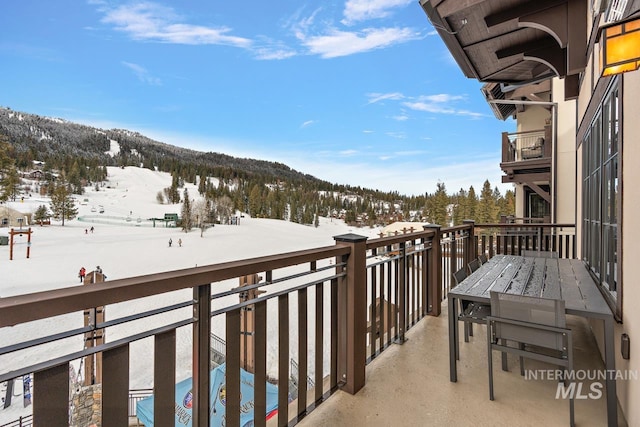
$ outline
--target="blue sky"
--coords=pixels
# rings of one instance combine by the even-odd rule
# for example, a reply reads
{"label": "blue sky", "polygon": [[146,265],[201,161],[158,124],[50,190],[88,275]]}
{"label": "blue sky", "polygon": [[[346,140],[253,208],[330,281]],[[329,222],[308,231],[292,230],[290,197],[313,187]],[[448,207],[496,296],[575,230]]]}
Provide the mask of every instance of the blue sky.
{"label": "blue sky", "polygon": [[500,184],[500,132],[514,130],[515,123],[496,120],[480,92],[480,84],[463,76],[416,0],[242,1],[141,1],[65,0],[47,1],[24,0],[5,3],[1,16],[0,61],[0,105],[20,111],[66,119],[104,128],[127,128],[168,143],[200,150],[281,162],[295,169],[332,182],[410,194],[434,192],[438,181],[444,182],[449,194],[472,185],[478,190],[486,178],[503,190],[511,187]]}

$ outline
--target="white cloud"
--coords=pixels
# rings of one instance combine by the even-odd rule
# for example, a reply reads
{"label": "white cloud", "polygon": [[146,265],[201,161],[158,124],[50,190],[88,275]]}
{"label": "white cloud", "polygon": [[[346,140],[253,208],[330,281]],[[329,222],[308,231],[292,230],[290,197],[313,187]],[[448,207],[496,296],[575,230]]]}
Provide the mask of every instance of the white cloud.
{"label": "white cloud", "polygon": [[174,9],[150,2],[143,2],[120,6],[114,9],[104,10],[105,15],[101,22],[114,25],[116,30],[126,33],[136,40],[146,40],[170,43],[196,45],[203,44],[227,45],[245,48],[252,47],[252,40],[246,38],[229,35],[232,29],[225,27],[210,27],[181,23],[182,18],[174,12]]}
{"label": "white cloud", "polygon": [[453,114],[457,111],[450,107],[441,104],[436,102],[432,103],[424,102],[404,102],[402,105],[413,110],[427,112],[432,113],[449,114]]}
{"label": "white cloud", "polygon": [[387,93],[383,94],[379,93],[370,93],[366,95],[369,99],[368,104],[371,104],[386,100],[399,100],[404,99],[404,95],[398,92],[393,92],[395,93]]}
{"label": "white cloud", "polygon": [[[463,101],[468,98],[464,95],[456,95],[443,93],[439,94],[426,95],[422,95],[415,97],[410,97],[398,92],[392,92],[388,93],[367,93],[368,104],[382,103],[385,101],[396,101],[400,102],[402,106],[411,110],[439,114],[445,114],[465,116],[477,119],[484,117],[488,117],[486,114],[474,112],[468,110],[455,108],[454,104],[459,101]],[[410,117],[403,110],[398,114],[390,116],[393,119],[399,121],[407,121]]]}
{"label": "white cloud", "polygon": [[254,49],[254,54],[256,59],[263,60],[280,60],[289,58],[297,55],[297,52],[291,49],[285,48],[282,49],[278,48],[263,47],[261,48]]}
{"label": "white cloud", "polygon": [[465,99],[465,97],[460,95],[440,94],[434,95],[423,95],[418,98],[419,101],[426,101],[438,103],[442,103],[456,101]]}
{"label": "white cloud", "polygon": [[387,47],[413,40],[419,39],[421,35],[409,28],[369,28],[356,32],[341,31],[335,28],[331,29],[324,35],[308,37],[301,33],[297,36],[308,49],[310,53],[319,55],[323,58],[332,58],[350,55]]}
{"label": "white cloud", "polygon": [[386,135],[397,139],[406,139],[406,134],[403,132],[386,132]]}
{"label": "white cloud", "polygon": [[160,79],[156,77],[151,76],[148,71],[143,67],[137,64],[124,61],[121,61],[123,65],[133,71],[137,78],[142,82],[146,84],[153,85],[161,85],[162,83]]}
{"label": "white cloud", "polygon": [[338,153],[342,156],[353,156],[357,154],[358,153],[357,151],[352,149],[347,149],[349,150],[343,150]]}
{"label": "white cloud", "polygon": [[317,123],[316,122],[315,120],[309,120],[304,122],[303,122],[300,127],[303,128],[310,126],[313,124]]}
{"label": "white cloud", "polygon": [[347,0],[343,14],[344,14],[343,24],[348,25],[355,22],[386,17],[391,13],[391,9],[408,6],[407,5],[414,3],[414,0]]}

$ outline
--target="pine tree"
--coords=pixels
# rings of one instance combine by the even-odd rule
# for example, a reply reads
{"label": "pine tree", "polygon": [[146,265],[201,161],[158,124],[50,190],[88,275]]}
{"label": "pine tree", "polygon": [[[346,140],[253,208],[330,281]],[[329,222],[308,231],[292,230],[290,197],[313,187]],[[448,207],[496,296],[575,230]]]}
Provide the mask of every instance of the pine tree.
{"label": "pine tree", "polygon": [[51,195],[51,207],[53,214],[53,218],[56,220],[62,220],[62,226],[64,226],[66,220],[71,220],[75,218],[78,212],[74,200],[71,196],[71,192],[63,176]]}
{"label": "pine tree", "polygon": [[3,174],[0,183],[0,201],[5,201],[9,199],[15,201],[18,194],[20,190],[21,180],[15,166],[10,166]]}
{"label": "pine tree", "polygon": [[429,198],[429,216],[432,223],[440,225],[446,228],[449,224],[447,210],[449,203],[449,198],[446,192],[445,185],[443,182],[438,182],[436,192],[434,195]]}
{"label": "pine tree", "polygon": [[48,211],[45,205],[40,205],[36,210],[34,214],[34,220],[39,223],[42,224],[43,222],[48,220],[50,216]]}
{"label": "pine tree", "polygon": [[497,210],[497,206],[493,190],[492,191],[490,182],[486,180],[483,186],[478,207],[477,218],[478,216],[478,222],[483,223],[493,223],[497,222],[496,214]]}
{"label": "pine tree", "polygon": [[472,219],[476,221],[476,224],[480,222],[477,214],[478,204],[478,199],[474,187],[470,186],[467,197],[468,213],[468,219]]}
{"label": "pine tree", "polygon": [[14,165],[14,161],[10,154],[11,146],[4,135],[0,135],[0,202],[6,201],[11,197],[16,194],[13,184],[14,178],[12,178],[13,174],[18,175]]}
{"label": "pine tree", "polygon": [[189,198],[188,190],[185,187],[183,195],[184,200],[182,207],[181,216],[182,230],[186,232],[190,231],[192,227],[192,215],[191,202]]}
{"label": "pine tree", "polygon": [[456,196],[455,195],[456,203],[453,213],[454,218],[453,219],[454,225],[460,225],[466,219],[470,219],[469,212],[469,204],[468,195],[466,191],[462,187]]}

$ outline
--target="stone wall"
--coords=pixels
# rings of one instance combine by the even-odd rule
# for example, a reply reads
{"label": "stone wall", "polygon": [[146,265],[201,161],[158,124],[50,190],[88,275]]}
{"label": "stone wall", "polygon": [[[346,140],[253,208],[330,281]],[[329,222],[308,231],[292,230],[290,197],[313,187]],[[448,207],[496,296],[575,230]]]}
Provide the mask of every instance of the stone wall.
{"label": "stone wall", "polygon": [[75,393],[72,399],[73,405],[71,412],[71,427],[101,427],[101,401],[102,399],[101,384],[81,387],[79,391]]}

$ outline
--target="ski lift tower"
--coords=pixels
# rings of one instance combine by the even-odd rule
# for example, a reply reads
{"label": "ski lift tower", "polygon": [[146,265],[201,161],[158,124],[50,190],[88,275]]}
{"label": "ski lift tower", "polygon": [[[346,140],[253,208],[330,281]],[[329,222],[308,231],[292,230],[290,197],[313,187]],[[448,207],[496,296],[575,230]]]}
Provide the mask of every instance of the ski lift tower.
{"label": "ski lift tower", "polygon": [[[254,344],[255,340],[254,336],[255,330],[255,324],[254,305],[243,307],[240,311],[241,318],[240,319],[240,366],[248,372],[254,373],[255,369]],[[261,291],[256,287],[239,293],[240,303],[256,299],[261,294],[267,291]],[[258,284],[262,278],[257,273],[239,277],[239,284],[241,288],[244,287]]]}
{"label": "ski lift tower", "polygon": [[[92,347],[99,346],[103,344],[105,340],[105,332],[104,328],[96,328],[96,325],[102,324],[105,319],[105,306],[100,306],[95,308],[87,309],[84,312],[84,327],[91,326],[92,330],[84,333],[85,339],[84,348],[88,349]],[[102,381],[102,353],[98,352],[85,357],[84,360],[84,386],[101,383]],[[103,273],[99,271],[92,271],[85,276],[83,285],[89,285],[102,283],[106,280]]]}

